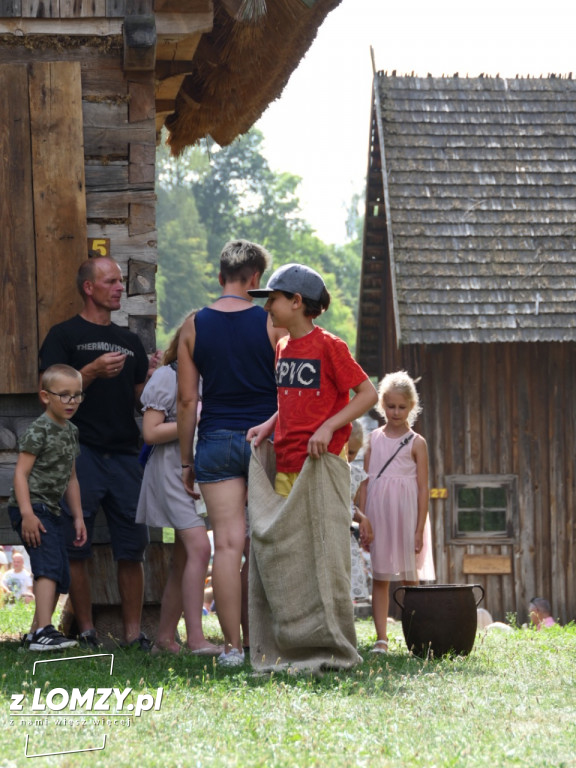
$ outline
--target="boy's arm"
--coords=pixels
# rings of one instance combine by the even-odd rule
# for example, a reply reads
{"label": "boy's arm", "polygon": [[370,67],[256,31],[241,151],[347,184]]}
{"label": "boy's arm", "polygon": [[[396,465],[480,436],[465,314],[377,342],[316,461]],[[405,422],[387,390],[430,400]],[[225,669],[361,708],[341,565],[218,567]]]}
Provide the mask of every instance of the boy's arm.
{"label": "boy's arm", "polygon": [[413,448],[413,452],[416,463],[417,487],[418,487],[417,496],[418,514],[415,535],[415,552],[419,554],[423,545],[423,534],[427,516],[429,503],[428,453],[426,441],[421,435],[416,435]]}
{"label": "boy's arm", "polygon": [[41,541],[41,534],[46,532],[44,527],[40,520],[34,513],[30,498],[28,479],[32,470],[37,457],[33,454],[25,452],[20,452],[18,457],[14,475],[14,492],[22,519],[21,535],[25,544],[32,547],[36,547],[40,545]]}
{"label": "boy's arm", "polygon": [[308,442],[308,454],[315,459],[328,451],[328,446],[335,431],[358,418],[368,411],[371,407],[377,403],[378,397],[376,389],[369,379],[365,379],[358,386],[353,388],[355,395],[345,407],[325,421],[321,426],[312,436]]}
{"label": "boy's arm", "polygon": [[247,431],[246,440],[250,442],[254,439],[254,445],[258,446],[266,439],[271,436],[274,432],[278,416],[278,412],[275,412],[268,420],[261,424],[251,428]]}
{"label": "boy's arm", "polygon": [[72,467],[70,478],[64,497],[71,512],[76,535],[75,537],[74,546],[81,546],[86,543],[87,538],[87,534],[82,510],[80,488],[76,473],[75,460]]}

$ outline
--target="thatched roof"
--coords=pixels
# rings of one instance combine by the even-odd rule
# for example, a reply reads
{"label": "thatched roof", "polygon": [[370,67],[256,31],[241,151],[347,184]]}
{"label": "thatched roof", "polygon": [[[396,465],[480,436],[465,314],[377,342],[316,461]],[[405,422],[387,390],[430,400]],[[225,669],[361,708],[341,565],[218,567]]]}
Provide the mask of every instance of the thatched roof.
{"label": "thatched roof", "polygon": [[280,96],[292,73],[312,43],[327,14],[339,4],[342,0],[307,0],[308,6],[301,0],[268,0],[266,13],[257,24],[237,21],[228,14],[219,0],[214,0],[214,30],[203,35],[193,59],[193,72],[186,77],[176,100],[176,111],[166,119],[170,144],[174,153],[178,154],[186,147],[209,135],[219,144],[224,146],[249,129],[259,118],[270,103]]}
{"label": "thatched roof", "polygon": [[381,342],[381,307],[386,298],[393,304],[396,340],[402,344],[546,341],[576,341],[576,81],[559,77],[506,79],[486,77],[472,78],[397,77],[378,73],[374,81],[373,118],[359,336],[367,354]]}

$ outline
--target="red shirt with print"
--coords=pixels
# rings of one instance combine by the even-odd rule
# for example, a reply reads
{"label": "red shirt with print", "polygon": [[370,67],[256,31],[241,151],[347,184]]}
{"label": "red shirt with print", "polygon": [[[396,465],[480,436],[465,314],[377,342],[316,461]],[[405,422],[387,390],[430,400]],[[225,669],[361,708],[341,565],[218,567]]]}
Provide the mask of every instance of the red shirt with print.
{"label": "red shirt with print", "polygon": [[[345,342],[317,325],[308,335],[297,339],[283,338],[278,342],[276,353],[276,381],[278,389],[278,417],[274,439],[277,472],[300,472],[307,456],[307,446],[309,439],[326,420],[344,408],[349,403],[349,392],[369,377],[353,358]],[[329,452],[340,455],[352,431],[349,424],[335,431],[328,448]]]}

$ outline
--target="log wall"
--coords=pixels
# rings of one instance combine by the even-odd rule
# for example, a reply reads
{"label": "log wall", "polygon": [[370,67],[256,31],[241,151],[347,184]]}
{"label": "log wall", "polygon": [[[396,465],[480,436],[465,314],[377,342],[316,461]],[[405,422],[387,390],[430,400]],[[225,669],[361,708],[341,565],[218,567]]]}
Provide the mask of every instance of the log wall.
{"label": "log wall", "polygon": [[[479,583],[487,590],[484,605],[497,620],[505,620],[507,613],[517,613],[519,621],[526,621],[528,601],[537,594],[551,600],[554,614],[563,622],[576,619],[576,535],[574,457],[576,453],[576,411],[573,394],[576,371],[576,345],[572,343],[505,343],[497,344],[455,344],[402,347],[389,346],[383,350],[384,370],[407,369],[412,376],[422,378],[418,385],[424,411],[415,427],[427,438],[430,457],[430,486],[443,489],[448,475],[514,475],[517,479],[517,495],[513,537],[481,540],[453,539],[451,499],[432,499],[430,504],[438,583]],[[500,556],[511,565],[508,573],[490,573],[490,564],[500,561],[471,555]]]}

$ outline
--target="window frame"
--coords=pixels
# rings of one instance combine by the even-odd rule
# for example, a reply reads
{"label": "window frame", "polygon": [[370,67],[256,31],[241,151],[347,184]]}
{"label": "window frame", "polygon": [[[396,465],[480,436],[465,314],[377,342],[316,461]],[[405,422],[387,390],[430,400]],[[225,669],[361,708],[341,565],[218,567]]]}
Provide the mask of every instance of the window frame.
{"label": "window frame", "polygon": [[[448,491],[449,511],[447,522],[447,539],[453,543],[470,543],[505,544],[515,542],[518,516],[518,479],[516,475],[508,474],[462,475],[446,475],[445,480]],[[505,489],[507,501],[506,510],[506,531],[459,531],[458,524],[459,511],[457,495],[457,489],[462,486],[472,488],[485,488],[496,487]]]}

